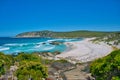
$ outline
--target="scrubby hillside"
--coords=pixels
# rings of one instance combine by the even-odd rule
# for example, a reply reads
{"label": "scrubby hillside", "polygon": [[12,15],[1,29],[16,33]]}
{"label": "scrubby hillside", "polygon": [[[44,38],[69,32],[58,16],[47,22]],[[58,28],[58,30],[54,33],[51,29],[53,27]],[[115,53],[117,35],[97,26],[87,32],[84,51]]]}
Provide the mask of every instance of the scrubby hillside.
{"label": "scrubby hillside", "polygon": [[86,37],[99,37],[104,36],[112,32],[104,32],[90,31],[77,31],[63,32],[59,32],[49,31],[45,30],[47,31],[39,31],[29,32],[21,33],[15,36],[20,38],[23,37],[46,37],[59,38],[73,38]]}

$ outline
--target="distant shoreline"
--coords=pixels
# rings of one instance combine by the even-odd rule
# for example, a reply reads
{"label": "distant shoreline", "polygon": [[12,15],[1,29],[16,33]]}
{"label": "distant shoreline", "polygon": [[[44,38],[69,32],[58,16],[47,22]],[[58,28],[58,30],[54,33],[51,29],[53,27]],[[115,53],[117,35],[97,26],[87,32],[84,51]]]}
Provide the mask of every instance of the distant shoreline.
{"label": "distant shoreline", "polygon": [[44,37],[57,38],[74,38],[87,37],[97,37],[104,36],[111,33],[115,33],[116,32],[112,32],[98,31],[91,31],[83,30],[71,31],[61,32],[51,31],[45,30],[43,31],[38,31],[24,32],[16,35],[15,37],[21,38],[22,37]]}

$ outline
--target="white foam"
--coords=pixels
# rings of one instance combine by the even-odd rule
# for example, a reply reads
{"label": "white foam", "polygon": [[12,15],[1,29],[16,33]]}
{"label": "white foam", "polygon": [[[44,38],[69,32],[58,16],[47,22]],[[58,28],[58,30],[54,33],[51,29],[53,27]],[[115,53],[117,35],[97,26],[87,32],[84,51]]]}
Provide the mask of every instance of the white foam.
{"label": "white foam", "polygon": [[51,42],[56,40],[48,40],[45,42]]}
{"label": "white foam", "polygon": [[0,51],[3,51],[11,49],[8,47],[0,47]]}
{"label": "white foam", "polygon": [[33,48],[39,48],[43,45],[37,45]]}
{"label": "white foam", "polygon": [[54,41],[65,40],[63,39],[51,39],[53,40],[48,40],[45,42],[50,42]]}
{"label": "white foam", "polygon": [[54,39],[52,40],[47,40],[46,42],[58,41],[62,41],[69,42],[77,39]]}
{"label": "white foam", "polygon": [[17,44],[4,44],[4,46],[15,46],[19,44]]}
{"label": "white foam", "polygon": [[45,42],[39,42],[35,44],[40,44],[40,45],[44,43]]}
{"label": "white foam", "polygon": [[20,50],[15,50],[16,53],[21,52]]}
{"label": "white foam", "polygon": [[55,46],[47,46],[43,48],[41,49],[43,50],[50,50],[55,48]]}
{"label": "white foam", "polygon": [[72,41],[74,39],[65,39],[66,43],[68,41]]}
{"label": "white foam", "polygon": [[14,43],[10,44],[4,44],[4,46],[20,46],[29,45],[26,43]]}

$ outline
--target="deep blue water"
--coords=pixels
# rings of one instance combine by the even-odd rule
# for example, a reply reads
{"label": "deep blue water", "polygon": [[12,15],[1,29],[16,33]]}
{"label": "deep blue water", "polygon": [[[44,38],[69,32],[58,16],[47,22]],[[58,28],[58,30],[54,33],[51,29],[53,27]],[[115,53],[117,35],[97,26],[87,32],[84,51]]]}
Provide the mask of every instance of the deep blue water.
{"label": "deep blue water", "polygon": [[[22,52],[36,52],[34,51],[41,52],[45,52],[43,51],[47,52],[45,51],[49,52],[53,52],[58,51],[62,52],[67,48],[64,44],[58,45],[56,45],[48,44],[52,41],[57,41],[64,42],[75,41],[82,40],[82,38],[80,39],[61,39],[47,38],[14,38],[4,37],[0,37],[0,52],[3,52],[7,54]],[[46,44],[43,44],[44,43]]]}

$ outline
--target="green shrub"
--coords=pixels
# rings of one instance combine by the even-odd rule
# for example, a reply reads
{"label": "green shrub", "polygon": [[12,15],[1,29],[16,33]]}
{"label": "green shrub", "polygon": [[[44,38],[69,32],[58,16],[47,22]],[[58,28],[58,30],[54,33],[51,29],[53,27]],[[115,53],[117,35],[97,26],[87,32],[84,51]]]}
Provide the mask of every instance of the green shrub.
{"label": "green shrub", "polygon": [[120,74],[120,50],[115,50],[117,51],[114,51],[107,56],[96,60],[92,62],[91,67],[90,65],[90,70],[92,74],[96,79],[97,80],[112,80],[110,79],[117,80],[119,78]]}

